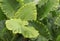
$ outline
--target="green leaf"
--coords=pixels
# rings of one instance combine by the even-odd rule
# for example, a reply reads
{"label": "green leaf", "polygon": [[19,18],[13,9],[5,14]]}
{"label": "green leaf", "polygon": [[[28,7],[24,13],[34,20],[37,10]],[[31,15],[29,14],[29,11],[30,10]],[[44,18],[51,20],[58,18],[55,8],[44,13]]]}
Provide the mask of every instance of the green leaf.
{"label": "green leaf", "polygon": [[15,1],[17,0],[2,0],[1,2],[3,3],[0,3],[1,6],[0,6],[5,15],[9,18],[13,18],[15,13],[19,6],[19,4]]}
{"label": "green leaf", "polygon": [[60,14],[59,17],[58,16],[55,22],[56,25],[60,26]]}
{"label": "green leaf", "polygon": [[6,19],[6,17],[2,11],[0,7],[0,20],[2,20]]}
{"label": "green leaf", "polygon": [[40,20],[42,20],[49,15],[47,14],[50,14],[50,11],[56,10],[58,8],[59,4],[59,0],[48,0],[48,2],[43,6],[39,9],[38,7],[38,19]]}
{"label": "green leaf", "polygon": [[48,2],[48,0],[41,0],[38,2],[38,6],[39,8]]}
{"label": "green leaf", "polygon": [[41,35],[48,39],[51,39],[51,34],[47,26],[42,23],[43,22],[35,21],[31,21],[30,24],[31,25],[37,29],[39,31],[40,35]]}
{"label": "green leaf", "polygon": [[11,40],[13,36],[12,32],[8,30],[6,29],[8,28],[4,28],[3,30],[2,28],[0,35],[1,35],[1,39],[4,41],[11,41]]}
{"label": "green leaf", "polygon": [[46,37],[40,36],[39,36],[36,41],[48,41],[48,39],[44,38]]}
{"label": "green leaf", "polygon": [[1,20],[0,23],[0,35],[2,30],[3,29],[5,28],[5,20]]}
{"label": "green leaf", "polygon": [[0,39],[4,41],[11,41],[12,35],[11,31],[8,31],[6,27],[5,26],[5,20],[1,20],[0,23]]}
{"label": "green leaf", "polygon": [[60,26],[60,9],[57,14],[58,14],[57,19],[56,17],[55,24],[59,26]]}
{"label": "green leaf", "polygon": [[60,35],[58,35],[58,38],[57,36],[56,41],[60,41]]}
{"label": "green leaf", "polygon": [[[39,34],[37,30],[35,30],[35,28],[31,26],[28,26],[28,22],[27,21],[23,21],[19,19],[14,19],[10,20],[7,20],[6,23],[6,28],[7,26],[8,30],[12,30],[14,34],[18,33],[21,34],[26,38],[36,38]],[[33,32],[34,32],[34,33],[33,34]]]}
{"label": "green leaf", "polygon": [[23,6],[20,8],[18,10],[15,14],[15,17],[18,18],[22,19],[23,20],[36,20],[37,16],[36,5],[35,6],[34,2],[30,2],[32,3],[28,3]]}

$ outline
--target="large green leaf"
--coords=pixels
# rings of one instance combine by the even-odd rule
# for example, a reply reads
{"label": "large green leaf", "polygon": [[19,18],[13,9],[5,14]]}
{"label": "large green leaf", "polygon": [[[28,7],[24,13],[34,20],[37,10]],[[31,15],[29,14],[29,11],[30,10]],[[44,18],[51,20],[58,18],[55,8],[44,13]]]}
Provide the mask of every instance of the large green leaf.
{"label": "large green leaf", "polygon": [[15,1],[17,0],[2,0],[0,4],[2,6],[0,6],[5,15],[9,18],[13,18],[15,13],[19,6],[19,4]]}
{"label": "large green leaf", "polygon": [[38,19],[41,20],[48,16],[48,14],[51,14],[49,12],[57,9],[57,8],[59,4],[59,0],[48,0],[48,2],[39,9],[38,7]]}
{"label": "large green leaf", "polygon": [[[35,6],[34,2],[29,3],[24,5],[20,8],[18,10],[19,5],[20,6],[16,1],[17,0],[12,0],[12,3],[11,0],[2,0],[1,2],[3,3],[0,3],[2,5],[0,6],[5,15],[9,18],[15,18],[16,15],[16,17],[26,20],[24,19],[31,20],[36,20],[37,13],[36,10],[36,4]],[[14,4],[13,5],[13,3],[14,3]],[[31,5],[31,6],[30,7],[30,5]],[[26,9],[27,9],[27,10],[26,11]],[[17,12],[16,13],[16,11],[17,11]]]}
{"label": "large green leaf", "polygon": [[46,38],[51,39],[51,37],[52,39],[51,34],[48,28],[48,27],[41,22],[37,21],[31,21],[30,24],[31,25],[33,26],[39,31],[40,35],[44,36]]}
{"label": "large green leaf", "polygon": [[37,16],[36,5],[35,6],[34,2],[30,2],[32,3],[28,3],[24,5],[20,8],[18,10],[15,14],[15,17],[18,18],[22,19],[23,20],[36,20]]}
{"label": "large green leaf", "polygon": [[35,28],[31,26],[28,26],[28,22],[26,21],[22,21],[19,19],[14,19],[10,20],[7,20],[6,22],[6,26],[8,29],[13,31],[13,33],[17,34],[15,33],[19,33],[22,34],[24,37],[29,38],[36,38],[39,34],[37,30],[35,30]]}

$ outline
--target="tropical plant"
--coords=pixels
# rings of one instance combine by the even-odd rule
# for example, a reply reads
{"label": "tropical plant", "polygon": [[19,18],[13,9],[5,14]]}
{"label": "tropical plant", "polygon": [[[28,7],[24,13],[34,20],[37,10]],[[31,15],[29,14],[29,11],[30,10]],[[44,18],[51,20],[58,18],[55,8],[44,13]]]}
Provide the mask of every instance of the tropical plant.
{"label": "tropical plant", "polygon": [[0,0],[0,41],[60,41],[60,0]]}

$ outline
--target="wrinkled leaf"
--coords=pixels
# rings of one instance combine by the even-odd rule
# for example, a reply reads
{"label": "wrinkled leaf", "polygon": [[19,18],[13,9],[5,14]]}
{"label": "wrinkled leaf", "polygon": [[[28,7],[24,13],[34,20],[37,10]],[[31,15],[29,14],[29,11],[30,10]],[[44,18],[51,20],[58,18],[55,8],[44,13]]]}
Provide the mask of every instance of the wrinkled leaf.
{"label": "wrinkled leaf", "polygon": [[[11,20],[7,20],[6,22],[6,26],[8,29],[13,31],[13,33],[16,33],[14,34],[18,33],[22,34],[24,37],[29,38],[36,38],[39,34],[37,30],[35,30],[35,28],[31,26],[27,26],[28,24],[28,22],[26,21],[22,21],[19,19],[13,19]],[[34,32],[34,33],[33,34],[33,32]]]}
{"label": "wrinkled leaf", "polygon": [[48,27],[41,22],[36,21],[32,21],[31,23],[30,21],[30,25],[34,26],[38,31],[39,31],[40,35],[44,36],[46,38],[51,39],[51,35],[49,30]]}
{"label": "wrinkled leaf", "polygon": [[22,19],[23,20],[36,20],[37,16],[36,6],[35,6],[34,2],[33,2],[26,4],[20,8],[18,10],[15,14],[15,17],[18,18]]}

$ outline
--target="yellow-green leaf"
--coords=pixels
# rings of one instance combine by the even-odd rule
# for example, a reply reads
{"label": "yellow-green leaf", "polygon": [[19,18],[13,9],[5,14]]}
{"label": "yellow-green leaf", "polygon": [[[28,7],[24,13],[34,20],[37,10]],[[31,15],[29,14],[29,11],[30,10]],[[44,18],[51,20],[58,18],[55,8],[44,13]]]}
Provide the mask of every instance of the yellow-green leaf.
{"label": "yellow-green leaf", "polygon": [[36,5],[35,6],[34,2],[30,2],[32,3],[28,3],[24,5],[20,8],[19,8],[15,14],[15,17],[18,18],[22,19],[23,20],[36,20],[37,16]]}
{"label": "yellow-green leaf", "polygon": [[8,30],[12,30],[14,34],[18,34],[17,33],[21,34],[26,38],[36,38],[39,34],[37,30],[33,27],[32,26],[28,26],[28,22],[27,21],[23,21],[19,19],[10,19],[12,20],[7,20],[6,23],[6,28],[7,26]]}

